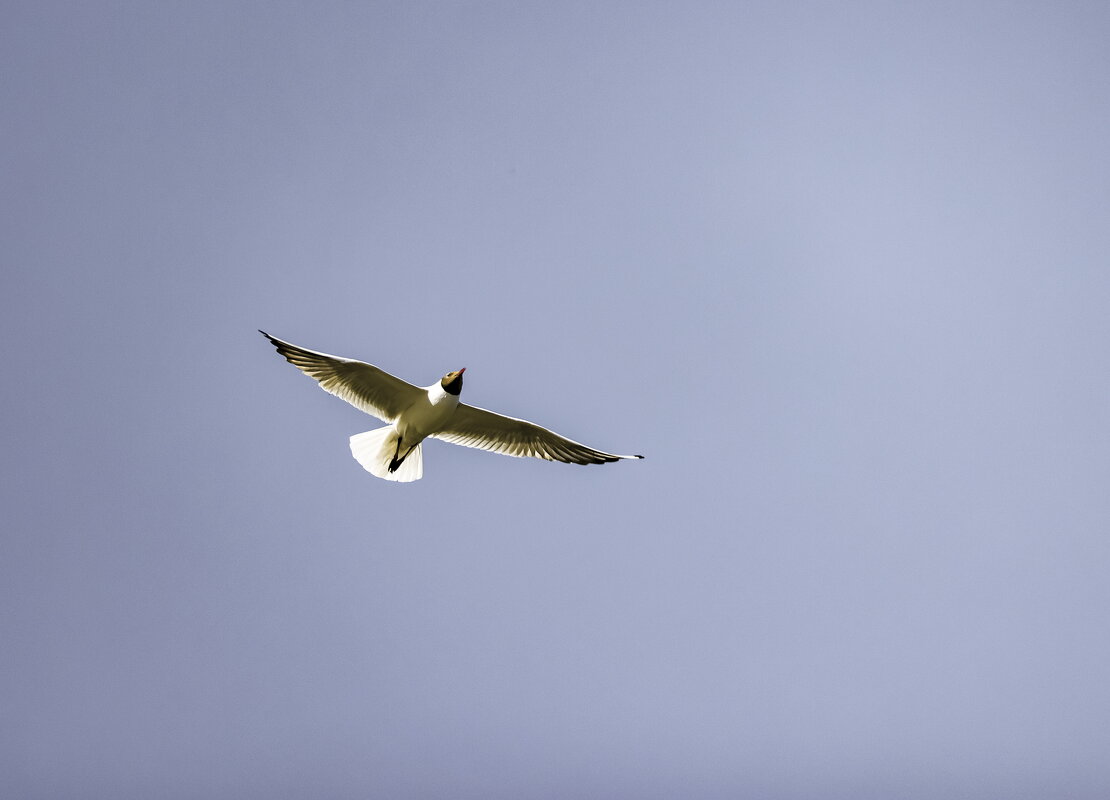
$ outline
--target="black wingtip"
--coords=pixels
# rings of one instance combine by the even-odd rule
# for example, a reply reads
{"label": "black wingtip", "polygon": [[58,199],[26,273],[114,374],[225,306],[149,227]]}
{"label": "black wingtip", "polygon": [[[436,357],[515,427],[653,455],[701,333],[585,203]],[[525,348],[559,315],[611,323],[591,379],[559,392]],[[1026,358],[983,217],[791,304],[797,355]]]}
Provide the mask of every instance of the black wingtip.
{"label": "black wingtip", "polygon": [[643,459],[646,457],[642,455],[635,455],[634,457],[638,459]]}

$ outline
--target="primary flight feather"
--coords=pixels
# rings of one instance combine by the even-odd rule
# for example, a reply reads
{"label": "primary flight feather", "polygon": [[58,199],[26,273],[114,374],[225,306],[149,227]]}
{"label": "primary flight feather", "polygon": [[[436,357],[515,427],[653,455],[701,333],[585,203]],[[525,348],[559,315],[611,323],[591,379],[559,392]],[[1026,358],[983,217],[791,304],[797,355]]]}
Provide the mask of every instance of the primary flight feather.
{"label": "primary flight feather", "polygon": [[586,446],[533,423],[499,414],[459,402],[465,368],[447,374],[428,387],[417,387],[365,362],[330,355],[302,348],[260,331],[290,363],[318,381],[322,388],[369,414],[389,423],[386,427],[352,436],[350,442],[352,454],[363,467],[377,477],[402,482],[416,481],[423,475],[421,442],[429,436],[452,443],[518,457],[532,457],[577,464],[600,464],[625,459],[642,459],[642,455],[617,455]]}

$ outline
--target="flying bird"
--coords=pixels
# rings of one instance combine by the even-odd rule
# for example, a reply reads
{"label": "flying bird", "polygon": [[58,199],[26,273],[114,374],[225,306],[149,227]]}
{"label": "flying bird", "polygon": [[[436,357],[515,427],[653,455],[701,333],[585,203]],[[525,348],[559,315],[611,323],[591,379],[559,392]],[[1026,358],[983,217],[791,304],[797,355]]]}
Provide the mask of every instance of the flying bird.
{"label": "flying bird", "polygon": [[410,483],[423,476],[422,441],[429,436],[452,443],[518,457],[531,457],[576,464],[599,464],[626,459],[642,459],[643,455],[617,455],[598,450],[571,440],[533,423],[499,414],[460,402],[464,368],[446,374],[438,381],[426,387],[414,386],[368,363],[304,349],[260,331],[291,364],[318,381],[322,388],[369,414],[389,424],[385,427],[350,436],[350,448],[354,457],[369,473],[387,480]]}

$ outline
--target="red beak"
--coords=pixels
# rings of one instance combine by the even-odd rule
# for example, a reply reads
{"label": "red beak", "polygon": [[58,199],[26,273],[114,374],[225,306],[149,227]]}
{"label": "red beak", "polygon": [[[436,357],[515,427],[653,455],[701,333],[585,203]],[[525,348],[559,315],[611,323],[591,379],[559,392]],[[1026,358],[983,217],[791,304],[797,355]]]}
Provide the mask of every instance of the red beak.
{"label": "red beak", "polygon": [[465,367],[458,370],[458,372],[460,375],[464,373],[466,369]]}

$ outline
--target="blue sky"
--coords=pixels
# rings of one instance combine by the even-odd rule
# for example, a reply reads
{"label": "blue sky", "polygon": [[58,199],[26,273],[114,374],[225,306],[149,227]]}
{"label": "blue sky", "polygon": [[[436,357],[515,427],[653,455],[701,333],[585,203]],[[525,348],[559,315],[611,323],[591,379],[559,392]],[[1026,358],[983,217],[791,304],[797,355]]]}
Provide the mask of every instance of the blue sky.
{"label": "blue sky", "polygon": [[[0,31],[0,327],[6,342],[0,593],[0,794],[16,797],[427,797],[1098,798],[1110,793],[1108,668],[1110,231],[1110,12],[1091,3],[374,3],[99,3],[5,3]],[[465,365],[464,401],[536,421],[595,446],[648,459],[586,469],[427,443],[424,480],[403,486],[373,479],[349,456],[347,437],[380,424],[325,393],[274,354],[256,328],[310,348],[366,360],[420,385]]]}

